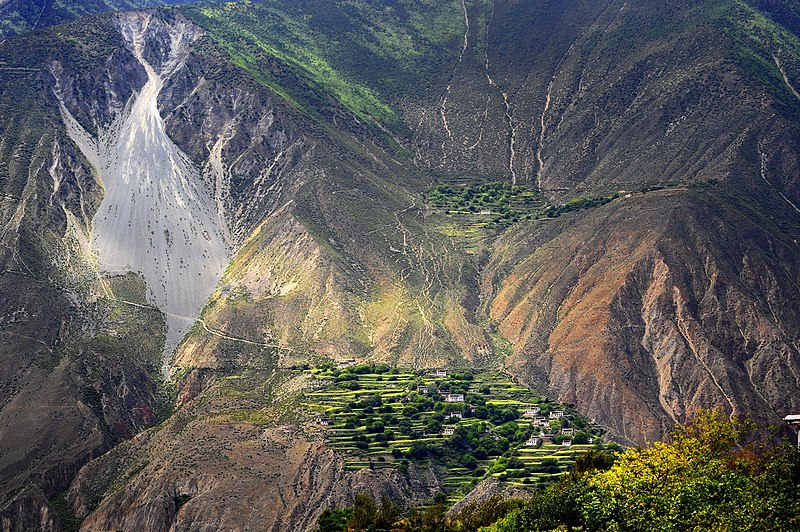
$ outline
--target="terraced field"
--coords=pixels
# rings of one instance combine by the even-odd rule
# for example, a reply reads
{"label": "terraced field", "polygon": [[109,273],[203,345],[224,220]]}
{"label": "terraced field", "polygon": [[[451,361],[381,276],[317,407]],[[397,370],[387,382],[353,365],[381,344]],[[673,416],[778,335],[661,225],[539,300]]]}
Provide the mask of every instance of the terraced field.
{"label": "terraced field", "polygon": [[479,480],[490,474],[505,483],[522,486],[547,484],[573,466],[576,456],[594,446],[602,444],[602,430],[578,414],[571,405],[554,401],[512,381],[503,374],[460,372],[435,374],[394,368],[387,365],[359,365],[338,370],[331,364],[313,369],[297,369],[310,375],[312,385],[304,394],[303,406],[316,418],[329,445],[344,454],[347,469],[376,468],[407,468],[410,462],[427,463],[434,461],[444,472],[447,499],[454,503]]}

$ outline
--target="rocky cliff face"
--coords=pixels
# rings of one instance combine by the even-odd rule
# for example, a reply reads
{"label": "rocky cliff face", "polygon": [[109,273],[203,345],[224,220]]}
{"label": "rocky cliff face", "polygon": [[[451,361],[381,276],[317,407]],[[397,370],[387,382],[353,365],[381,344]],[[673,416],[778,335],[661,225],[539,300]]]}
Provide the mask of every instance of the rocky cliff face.
{"label": "rocky cliff face", "polygon": [[[305,429],[295,425],[264,426],[280,413],[281,395],[297,384],[290,381],[275,387],[270,406],[243,415],[242,407],[255,407],[253,400],[234,400],[217,387],[212,387],[158,429],[140,435],[85,467],[73,483],[69,496],[79,516],[86,516],[83,530],[133,529],[152,530],[215,530],[241,527],[248,523],[262,530],[298,530],[313,529],[320,514],[326,507],[350,505],[356,492],[365,491],[379,495],[384,494],[401,503],[417,503],[430,497],[442,486],[436,469],[418,469],[412,465],[405,474],[394,470],[344,471],[343,459],[325,446],[317,429]],[[257,413],[260,422],[252,423]]]}
{"label": "rocky cliff face", "polygon": [[[444,365],[502,368],[586,412],[624,442],[650,442],[701,407],[717,406],[767,424],[800,406],[797,242],[799,237],[798,37],[743,2],[496,2],[419,5],[373,14],[366,3],[349,15],[311,2],[272,5],[266,31],[256,25],[265,6],[229,5],[222,25],[214,9],[137,13],[102,17],[0,43],[0,265],[0,333],[2,339],[0,470],[0,518],[5,529],[59,529],[49,500],[70,486],[68,501],[87,529],[216,529],[262,522],[267,529],[309,529],[324,506],[347,502],[361,487],[407,501],[422,500],[440,487],[436,470],[350,473],[293,406],[303,385],[280,369],[318,355],[361,358],[423,368]],[[581,195],[612,197],[604,206],[500,226],[469,225],[426,204],[426,193],[436,180],[455,184],[499,179],[526,185],[554,204]],[[112,268],[101,244],[130,239],[138,252]],[[366,13],[397,29],[395,42],[370,25],[367,40],[350,30]],[[415,86],[354,66],[354,57],[371,60],[376,72],[402,72]],[[302,46],[286,46],[287,19],[301,28]],[[189,291],[192,307],[177,311],[169,303]],[[174,243],[183,231],[190,235],[182,255]],[[173,379],[174,393],[167,392],[159,368]]]}
{"label": "rocky cliff face", "polygon": [[[511,272],[494,286],[489,280],[483,288],[494,294],[490,314],[515,346],[514,364],[518,373],[572,401],[600,419],[613,419],[612,425],[629,441],[653,441],[673,423],[684,419],[698,406],[714,404],[740,415],[755,414],[759,421],[771,424],[782,412],[796,409],[797,349],[792,331],[797,317],[794,309],[776,305],[778,299],[795,297],[793,243],[780,234],[767,233],[731,207],[720,211],[716,194],[699,190],[670,190],[634,196],[599,209],[589,217],[553,221],[533,232],[531,240],[503,242],[502,249],[536,249],[535,253],[518,258],[496,253],[493,266]],[[671,205],[667,214],[661,210],[666,201]]]}

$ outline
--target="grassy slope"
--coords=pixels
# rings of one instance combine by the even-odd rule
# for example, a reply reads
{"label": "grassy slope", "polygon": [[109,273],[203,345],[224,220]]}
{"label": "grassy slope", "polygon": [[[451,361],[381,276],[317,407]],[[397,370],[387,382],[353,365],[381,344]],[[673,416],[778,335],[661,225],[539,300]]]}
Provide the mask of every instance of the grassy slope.
{"label": "grassy slope", "polygon": [[195,22],[208,30],[214,42],[229,53],[234,63],[256,76],[277,93],[311,116],[330,115],[338,107],[350,112],[359,120],[376,123],[400,132],[408,130],[391,105],[399,95],[407,96],[432,90],[441,83],[442,65],[454,57],[463,22],[457,2],[400,2],[392,9],[377,2],[346,1],[333,4],[308,1],[292,3],[280,1],[269,3],[209,4],[184,8],[184,13]]}
{"label": "grassy slope", "polygon": [[11,0],[4,6],[0,7],[0,36],[17,35],[48,26],[59,24],[113,10],[125,10],[166,5],[177,3],[188,3],[195,0],[61,0],[57,1],[45,0]]}

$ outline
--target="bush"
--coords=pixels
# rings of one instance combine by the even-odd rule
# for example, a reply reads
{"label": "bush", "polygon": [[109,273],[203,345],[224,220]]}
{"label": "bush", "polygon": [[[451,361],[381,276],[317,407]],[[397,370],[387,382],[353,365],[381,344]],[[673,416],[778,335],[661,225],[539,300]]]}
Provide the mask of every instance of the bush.
{"label": "bush", "polygon": [[460,464],[464,467],[470,470],[474,470],[477,466],[477,460],[473,455],[469,454],[464,454],[466,455],[461,456],[459,460]]}

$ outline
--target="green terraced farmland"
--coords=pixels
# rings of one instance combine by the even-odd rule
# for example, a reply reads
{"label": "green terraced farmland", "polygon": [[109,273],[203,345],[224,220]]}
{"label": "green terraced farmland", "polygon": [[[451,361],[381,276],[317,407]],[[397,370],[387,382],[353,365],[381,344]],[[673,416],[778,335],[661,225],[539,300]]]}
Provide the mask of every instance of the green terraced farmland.
{"label": "green terraced farmland", "polygon": [[345,456],[347,470],[393,467],[405,470],[411,462],[422,463],[433,461],[445,471],[445,485],[448,497],[454,500],[468,492],[477,481],[489,475],[509,484],[538,485],[549,483],[574,465],[576,456],[597,445],[602,445],[602,431],[577,413],[571,405],[556,402],[497,373],[408,371],[383,364],[338,367],[331,362],[316,368],[295,370],[305,372],[312,378],[310,390],[306,392],[303,403],[324,432],[327,444]]}

